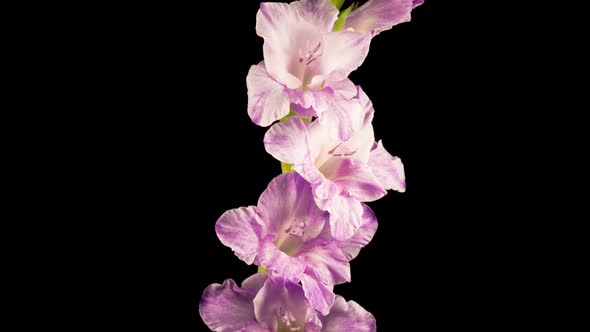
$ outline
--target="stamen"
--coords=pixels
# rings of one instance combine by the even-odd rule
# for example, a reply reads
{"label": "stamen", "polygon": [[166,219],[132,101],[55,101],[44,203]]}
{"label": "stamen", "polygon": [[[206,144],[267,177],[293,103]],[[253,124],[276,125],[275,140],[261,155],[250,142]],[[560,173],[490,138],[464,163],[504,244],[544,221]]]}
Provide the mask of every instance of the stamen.
{"label": "stamen", "polygon": [[295,219],[289,228],[285,230],[285,234],[286,233],[290,235],[298,237],[303,238],[307,224],[305,221],[301,221],[297,222],[297,219]]}
{"label": "stamen", "polygon": [[300,331],[302,327],[295,326],[296,322],[296,319],[292,313],[288,311],[285,311],[281,306],[279,309],[279,316],[282,323],[289,331]]}

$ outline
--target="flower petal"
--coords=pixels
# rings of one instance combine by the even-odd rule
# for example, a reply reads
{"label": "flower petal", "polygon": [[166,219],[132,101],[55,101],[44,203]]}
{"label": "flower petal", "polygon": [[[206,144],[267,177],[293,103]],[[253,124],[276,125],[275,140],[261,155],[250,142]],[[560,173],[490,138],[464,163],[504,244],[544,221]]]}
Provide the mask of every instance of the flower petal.
{"label": "flower petal", "polygon": [[253,293],[252,298],[256,295],[263,286],[267,279],[268,279],[268,275],[266,274],[260,273],[256,273],[249,277],[244,280],[241,285],[242,290],[247,291],[249,291],[252,295]]}
{"label": "flower petal", "polygon": [[342,296],[336,296],[334,304],[330,312],[327,316],[319,318],[323,323],[322,331],[344,331],[367,332],[376,332],[376,321],[373,315],[353,301],[346,302]]}
{"label": "flower petal", "polygon": [[323,207],[330,212],[330,220],[329,222],[333,237],[340,242],[351,238],[357,231],[363,223],[363,217],[364,209],[360,202],[356,199],[346,195],[342,194],[340,195],[336,195]]}
{"label": "flower petal", "polygon": [[391,189],[400,192],[405,192],[406,188],[404,166],[400,158],[393,156],[386,151],[382,144],[382,140],[377,143],[374,143],[374,145],[370,155],[369,164],[372,172],[378,180],[383,188],[387,190]]}
{"label": "flower petal", "polygon": [[222,243],[230,248],[235,252],[236,256],[248,264],[252,264],[256,257],[259,247],[260,227],[256,221],[257,207],[243,207],[226,211],[219,219],[216,223],[215,227],[217,235]]}
{"label": "flower petal", "polygon": [[255,315],[258,322],[263,326],[273,331],[277,331],[279,326],[280,320],[279,313],[287,314],[291,316],[291,320],[295,320],[294,324],[301,328],[307,322],[318,322],[317,317],[313,311],[308,310],[308,308],[302,287],[298,284],[292,283],[280,277],[274,277],[267,280],[262,288],[253,301]]}
{"label": "flower petal", "polygon": [[371,168],[366,164],[360,161],[353,159],[344,159],[332,158],[321,168],[331,169],[331,174],[326,176],[341,188],[349,193],[353,197],[363,202],[367,202],[374,201],[381,198],[388,193],[381,185],[381,184],[373,173]]}
{"label": "flower petal", "polygon": [[308,269],[313,270],[315,276],[323,283],[329,285],[334,285],[351,281],[351,274],[349,262],[335,242],[329,242],[319,237],[317,240],[309,242],[304,249],[302,255],[305,259],[307,263]]}
{"label": "flower petal", "polygon": [[373,211],[365,204],[363,204],[364,212],[363,217],[363,223],[350,239],[343,241],[339,241],[338,244],[342,252],[349,261],[355,258],[359,254],[360,250],[370,242],[376,232],[378,225],[376,217]]}
{"label": "flower petal", "polygon": [[364,116],[362,127],[370,126],[374,116],[374,108],[372,102],[364,91],[360,86],[357,86],[357,93],[356,98],[360,101]]}
{"label": "flower petal", "polygon": [[332,89],[328,87],[315,91],[309,90],[304,91],[297,89],[287,91],[290,101],[296,106],[294,109],[299,115],[304,117],[319,116],[329,108],[334,98],[334,93]]}
{"label": "flower petal", "polygon": [[357,88],[353,82],[347,78],[340,81],[335,81],[329,82],[329,87],[334,91],[334,95],[346,99],[351,99],[357,96]]}
{"label": "flower petal", "polygon": [[363,62],[369,51],[369,47],[372,34],[370,33],[360,34],[353,31],[342,31],[340,32],[332,32],[328,33],[323,36],[324,46],[324,51],[321,57],[318,59],[319,63],[318,67],[315,71],[323,74],[312,77],[311,86],[318,86],[325,82],[328,87],[333,82],[342,81],[348,77],[350,73],[358,68]]}
{"label": "flower petal", "polygon": [[251,66],[246,80],[248,92],[248,113],[252,121],[258,125],[266,127],[285,116],[289,113],[289,99],[284,87],[268,75],[263,62],[259,64]]}
{"label": "flower petal", "polygon": [[259,222],[262,226],[265,234],[271,234],[275,235],[285,231],[292,223],[296,219],[306,221],[306,229],[304,240],[317,236],[323,228],[326,222],[327,216],[322,210],[317,207],[313,197],[312,189],[309,183],[298,174],[292,172],[277,176],[270,183],[267,188],[260,197],[258,202]]}
{"label": "flower petal", "polygon": [[414,6],[415,0],[368,0],[365,4],[350,13],[347,18],[345,24],[345,28],[351,28],[358,32],[363,33],[367,31],[372,30],[378,33],[390,29],[395,25],[405,22],[410,21],[411,17],[411,12]]}
{"label": "flower petal", "polygon": [[334,296],[335,296],[331,287],[319,281],[317,276],[315,276],[313,271],[309,271],[302,275],[301,281],[305,295],[309,302],[311,307],[318,311],[324,315],[328,313],[334,302]]}
{"label": "flower petal", "polygon": [[307,152],[306,144],[307,130],[309,123],[304,122],[298,118],[294,117],[282,122],[274,125],[266,132],[264,139],[265,150],[276,159],[285,163],[292,164],[304,159]]}
{"label": "flower petal", "polygon": [[259,256],[259,260],[261,265],[271,272],[273,276],[279,276],[294,282],[299,282],[300,279],[306,267],[305,261],[299,257],[292,257],[281,251],[276,246],[274,236],[269,235],[262,241]]}
{"label": "flower petal", "polygon": [[338,16],[338,10],[327,0],[304,0],[293,2],[289,4],[279,3],[262,3],[257,14],[256,30],[258,35],[264,38],[263,50],[268,72],[278,81],[291,89],[298,89],[302,84],[299,73],[302,65],[299,61],[299,53],[309,47],[309,43],[313,41],[320,41],[322,34],[331,31],[332,27]]}
{"label": "flower petal", "polygon": [[319,119],[322,126],[325,126],[331,129],[331,135],[341,141],[344,142],[350,139],[354,134],[358,130],[364,125],[364,114],[359,100],[355,99],[347,100],[343,98],[335,98],[329,110],[323,113]]}
{"label": "flower petal", "polygon": [[211,284],[203,293],[199,306],[199,312],[201,317],[205,323],[211,330],[221,332],[231,332],[238,331],[249,323],[255,317],[253,301],[254,295],[239,288],[233,280],[228,279],[222,284]]}

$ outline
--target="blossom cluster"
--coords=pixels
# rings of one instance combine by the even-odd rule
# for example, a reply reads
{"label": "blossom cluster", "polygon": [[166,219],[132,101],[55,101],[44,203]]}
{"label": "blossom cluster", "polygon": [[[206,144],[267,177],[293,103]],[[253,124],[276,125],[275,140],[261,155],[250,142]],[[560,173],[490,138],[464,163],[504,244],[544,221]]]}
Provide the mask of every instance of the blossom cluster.
{"label": "blossom cluster", "polygon": [[353,301],[347,302],[333,292],[334,286],[351,281],[350,263],[372,239],[377,229],[377,218],[366,203],[382,198],[388,190],[405,191],[404,167],[400,159],[390,154],[381,141],[376,141],[372,125],[374,108],[367,94],[347,77],[360,66],[367,55],[372,38],[395,25],[410,20],[412,9],[421,4],[421,0],[369,0],[361,6],[354,4],[340,12],[344,0],[301,0],[288,3],[262,3],[257,14],[256,33],[264,39],[263,49],[264,61],[252,66],[247,77],[248,99],[248,114],[255,124],[269,128],[264,137],[264,145],[267,152],[282,163],[283,173],[272,180],[255,205],[228,210],[217,221],[215,227],[218,238],[247,264],[256,264],[260,271],[242,282],[241,287],[229,278],[222,284],[212,284],[204,292],[199,307],[200,315],[207,326],[214,331],[376,331],[376,324],[374,316]]}

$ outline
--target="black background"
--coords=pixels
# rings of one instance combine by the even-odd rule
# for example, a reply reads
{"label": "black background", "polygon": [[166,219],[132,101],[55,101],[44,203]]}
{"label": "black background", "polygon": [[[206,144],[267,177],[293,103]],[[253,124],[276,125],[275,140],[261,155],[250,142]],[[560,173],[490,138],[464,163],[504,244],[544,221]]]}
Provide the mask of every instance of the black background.
{"label": "black background", "polygon": [[[249,66],[262,60],[261,41],[253,31],[258,1],[226,2],[202,3],[59,5],[32,5],[19,11],[7,34],[8,59],[3,63],[3,78],[141,79],[136,81],[12,82],[3,89],[6,101],[0,124],[2,155],[2,217],[0,221],[1,299],[0,323],[5,331],[205,331],[197,311],[199,296],[208,284],[232,278],[239,282],[254,272],[216,239],[213,223],[227,209],[254,204],[266,185],[280,170],[278,163],[265,153],[262,142],[265,129],[252,124],[247,115],[245,77]],[[409,188],[405,194],[392,193],[372,205],[381,223],[374,241],[352,262],[353,283],[336,287],[336,292],[361,304],[376,316],[380,331],[457,330],[461,331],[588,330],[588,219],[583,207],[586,203],[587,84],[564,79],[585,79],[588,73],[583,10],[575,5],[523,0],[516,3],[430,1],[415,11],[414,20],[376,37],[365,64],[351,77],[367,91],[376,106],[375,131],[388,150],[404,160]],[[187,78],[183,81],[145,80]]]}

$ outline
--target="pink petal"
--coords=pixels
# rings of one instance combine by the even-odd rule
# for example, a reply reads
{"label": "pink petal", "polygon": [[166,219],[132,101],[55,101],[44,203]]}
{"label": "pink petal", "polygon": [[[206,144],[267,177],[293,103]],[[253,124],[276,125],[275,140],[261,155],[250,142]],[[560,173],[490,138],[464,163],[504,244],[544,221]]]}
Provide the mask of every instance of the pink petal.
{"label": "pink petal", "polygon": [[258,12],[256,30],[259,36],[265,38],[263,50],[268,72],[278,81],[291,89],[296,89],[303,85],[298,72],[301,68],[298,56],[299,52],[309,47],[308,42],[321,41],[322,34],[331,31],[339,11],[327,0],[303,0],[293,2],[289,4],[279,3],[262,3]]}
{"label": "pink petal", "polygon": [[334,98],[334,91],[328,87],[323,89],[315,91],[309,90],[304,91],[298,89],[287,91],[291,104],[292,103],[298,106],[294,109],[299,115],[304,117],[319,116],[329,108]]}
{"label": "pink petal", "polygon": [[381,198],[388,193],[381,185],[381,184],[373,173],[371,168],[366,164],[354,159],[341,159],[333,158],[326,164],[337,164],[333,166],[327,165],[325,167],[333,168],[335,172],[328,177],[341,188],[347,192],[353,197],[363,202],[367,202],[374,201]]}
{"label": "pink petal", "polygon": [[277,248],[274,242],[275,240],[274,236],[268,236],[262,241],[259,256],[259,260],[261,265],[271,272],[273,276],[278,276],[286,278],[293,282],[299,282],[300,279],[306,267],[306,264],[302,258],[298,257],[292,257],[284,253]]}
{"label": "pink petal", "polygon": [[351,28],[358,32],[362,33],[371,30],[377,33],[390,29],[395,25],[405,22],[410,21],[411,17],[411,12],[413,8],[415,0],[369,0],[363,5],[349,14],[345,23],[345,29]]}
{"label": "pink petal", "polygon": [[363,217],[363,223],[350,239],[343,241],[339,241],[338,245],[347,259],[352,260],[359,254],[360,250],[370,242],[376,232],[378,225],[376,217],[373,211],[365,204],[363,204],[364,212]]}
{"label": "pink petal", "polygon": [[258,125],[263,126],[268,126],[285,116],[289,113],[289,99],[284,87],[269,76],[263,63],[251,66],[247,77],[248,99],[248,113],[252,121]]}
{"label": "pink petal", "polygon": [[312,189],[308,182],[296,173],[286,173],[278,176],[273,179],[260,197],[258,203],[258,219],[263,228],[264,234],[277,234],[285,231],[295,219],[301,220],[305,220],[307,224],[304,239],[312,238],[321,232],[326,222],[327,217],[324,211],[320,210],[316,205],[313,196]]}
{"label": "pink petal", "polygon": [[327,316],[320,318],[322,322],[322,331],[344,331],[367,332],[376,332],[376,321],[373,315],[353,301],[346,302],[342,296],[336,296],[333,307]]}
{"label": "pink petal", "polygon": [[309,123],[304,122],[298,118],[294,117],[282,122],[274,125],[266,132],[264,139],[265,150],[276,159],[285,163],[292,164],[304,159],[307,152],[306,141]]}
{"label": "pink petal", "polygon": [[331,82],[335,82],[345,80],[351,72],[355,70],[362,64],[368,53],[371,37],[371,33],[361,34],[351,31],[344,31],[340,32],[331,32],[324,35],[324,52],[319,60],[320,62],[317,72],[322,74],[312,78],[311,85],[317,85],[327,81],[327,86],[331,86]]}
{"label": "pink petal", "polygon": [[373,119],[374,115],[374,109],[373,105],[371,101],[367,95],[359,85],[357,88],[357,95],[356,97],[359,101],[360,102],[364,117],[362,127],[369,126],[371,123]]}
{"label": "pink petal", "polygon": [[343,254],[342,251],[335,242],[328,242],[323,239],[319,239],[308,244],[302,254],[307,263],[308,269],[313,270],[315,276],[323,283],[329,285],[333,285],[351,281],[350,268],[349,262]]}
{"label": "pink petal", "polygon": [[362,218],[364,211],[363,207],[357,199],[344,195],[336,195],[325,207],[330,213],[330,227],[334,239],[340,241],[344,241],[351,238],[357,231],[363,223],[363,218]]}
{"label": "pink petal", "polygon": [[354,134],[358,130],[364,125],[364,114],[359,100],[355,99],[348,100],[336,97],[329,110],[322,114],[319,120],[322,126],[326,126],[331,129],[331,135],[341,141],[344,142],[350,139]]}
{"label": "pink petal", "polygon": [[[307,273],[302,276],[301,281],[305,295],[309,302],[311,307],[318,311],[324,315],[328,313],[334,302],[334,294],[332,288],[320,282],[316,276],[312,276]],[[314,272],[309,272],[312,274]]]}
{"label": "pink petal", "polygon": [[242,207],[237,209],[228,210],[220,217],[215,226],[216,232],[221,242],[225,245],[229,247],[235,252],[236,256],[248,264],[252,264],[256,257],[259,247],[260,227],[256,221],[256,215],[257,211],[256,207]]}
{"label": "pink petal", "polygon": [[253,300],[255,295],[239,288],[233,280],[228,279],[222,284],[211,284],[203,293],[199,306],[199,313],[205,324],[213,331],[226,332],[231,332],[238,331],[245,326],[255,318]]}
{"label": "pink petal", "polygon": [[391,189],[400,192],[405,192],[406,188],[404,168],[403,164],[400,158],[393,156],[386,151],[382,144],[382,140],[377,143],[375,143],[371,152],[369,162],[369,167],[382,186],[387,190]]}
{"label": "pink petal", "polygon": [[268,279],[260,291],[253,300],[255,316],[258,322],[263,326],[271,331],[277,331],[279,318],[278,315],[281,312],[290,314],[299,324],[309,322],[318,322],[317,315],[308,309],[303,290],[300,285],[291,282],[279,277]]}

